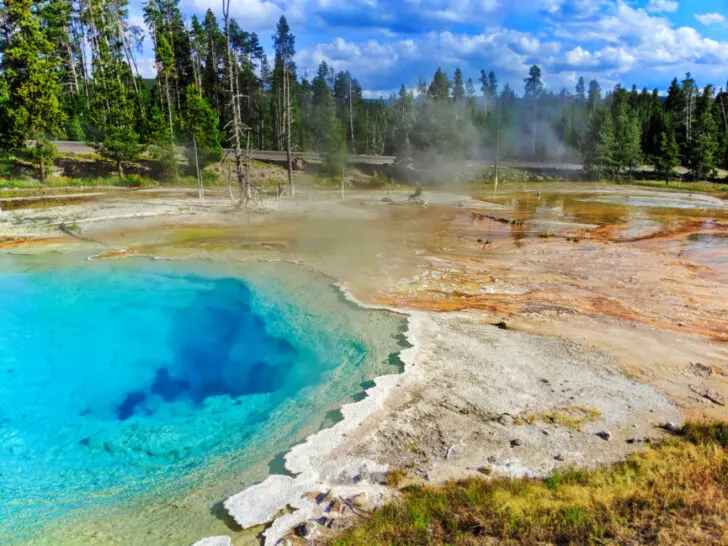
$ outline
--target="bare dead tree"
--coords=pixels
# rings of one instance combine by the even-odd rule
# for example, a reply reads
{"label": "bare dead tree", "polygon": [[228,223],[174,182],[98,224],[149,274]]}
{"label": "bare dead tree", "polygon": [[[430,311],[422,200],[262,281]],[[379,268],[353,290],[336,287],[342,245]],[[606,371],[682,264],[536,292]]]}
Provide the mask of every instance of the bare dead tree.
{"label": "bare dead tree", "polygon": [[498,102],[499,104],[498,108],[497,127],[496,150],[495,154],[494,171],[494,193],[497,193],[499,179],[498,176],[498,166],[500,147],[500,133],[502,105],[502,102],[499,98]]}
{"label": "bare dead tree", "polygon": [[240,139],[241,120],[241,116],[236,89],[235,64],[231,44],[229,23],[230,17],[230,0],[223,0],[223,10],[226,42],[227,54],[228,89],[230,101],[230,106],[233,114],[232,127],[232,141],[234,154],[235,154],[237,178],[240,190],[240,196],[239,207],[242,208],[247,205],[249,193],[248,185],[243,168],[243,156]]}
{"label": "bare dead tree", "polygon": [[139,91],[136,79],[139,75],[136,63],[134,58],[126,36],[125,28],[120,15],[120,9],[118,0],[114,1],[114,13],[116,24],[118,37],[121,43],[127,62],[127,63],[132,71],[132,83],[136,94],[138,95]]}
{"label": "bare dead tree", "polygon": [[287,168],[289,191],[291,197],[295,197],[295,186],[293,180],[293,166],[291,144],[291,129],[292,125],[291,112],[290,85],[289,78],[289,54],[284,45],[283,66],[283,85],[285,105],[285,130],[286,142]]}
{"label": "bare dead tree", "polygon": [[198,194],[201,205],[205,203],[204,187],[199,166],[199,162],[198,149],[196,139],[193,134],[193,143],[195,159],[195,163],[196,173],[198,185]]}
{"label": "bare dead tree", "polygon": [[353,117],[353,113],[352,80],[351,75],[352,74],[348,73],[349,101],[349,113],[350,131],[352,146],[352,154],[356,154],[356,142],[355,138]]}

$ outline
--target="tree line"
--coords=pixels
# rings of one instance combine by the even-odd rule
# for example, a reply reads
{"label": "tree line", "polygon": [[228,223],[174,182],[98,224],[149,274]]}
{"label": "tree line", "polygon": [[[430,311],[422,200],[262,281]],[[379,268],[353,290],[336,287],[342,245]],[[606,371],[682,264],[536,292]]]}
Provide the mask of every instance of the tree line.
{"label": "tree line", "polygon": [[[520,96],[507,84],[501,87],[495,72],[482,70],[476,79],[466,78],[458,67],[451,77],[439,68],[430,80],[421,79],[415,87],[375,100],[364,100],[360,84],[352,74],[321,63],[312,78],[300,74],[295,62],[295,38],[284,16],[272,36],[274,57],[269,60],[256,33],[245,31],[230,14],[230,0],[222,0],[222,21],[211,12],[185,20],[176,0],[148,0],[144,7],[144,29],[130,24],[126,0],[5,0],[0,10],[0,147],[37,164],[43,181],[56,154],[52,139],[88,142],[124,176],[124,165],[137,160],[145,151],[163,164],[166,178],[174,179],[180,174],[174,147],[184,145],[202,188],[201,170],[223,157],[223,148],[232,150],[242,202],[251,197],[250,154],[253,149],[287,151],[290,193],[294,193],[292,158],[296,151],[321,152],[327,172],[340,175],[351,154],[388,154],[438,158],[549,159],[582,161],[593,176],[608,178],[630,173],[638,165],[651,164],[667,179],[679,164],[688,168],[693,178],[706,178],[728,164],[728,93],[706,84],[701,90],[690,75],[673,81],[665,98],[655,90],[618,87],[603,94],[598,82],[579,79],[573,91],[547,91],[538,65],[529,70]],[[151,81],[140,76],[137,60],[145,34],[153,43],[156,77]]]}

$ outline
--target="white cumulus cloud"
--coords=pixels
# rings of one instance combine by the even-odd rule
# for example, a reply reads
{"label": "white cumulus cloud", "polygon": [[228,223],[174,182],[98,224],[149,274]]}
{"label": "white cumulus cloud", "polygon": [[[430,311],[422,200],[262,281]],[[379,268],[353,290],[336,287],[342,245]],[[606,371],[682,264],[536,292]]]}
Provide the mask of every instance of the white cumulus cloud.
{"label": "white cumulus cloud", "polygon": [[672,13],[676,12],[679,7],[679,2],[674,0],[650,0],[648,6],[646,10],[652,13]]}
{"label": "white cumulus cloud", "polygon": [[[283,11],[278,5],[270,0],[235,0],[230,2],[231,17],[236,18],[244,29],[254,31],[268,30],[274,27],[276,23]],[[203,13],[210,9],[221,18],[221,2],[218,0],[183,0],[181,6],[185,13]]]}
{"label": "white cumulus cloud", "polygon": [[728,21],[725,16],[716,12],[712,12],[714,13],[698,14],[694,15],[698,21],[704,25],[708,26],[713,25],[725,25]]}

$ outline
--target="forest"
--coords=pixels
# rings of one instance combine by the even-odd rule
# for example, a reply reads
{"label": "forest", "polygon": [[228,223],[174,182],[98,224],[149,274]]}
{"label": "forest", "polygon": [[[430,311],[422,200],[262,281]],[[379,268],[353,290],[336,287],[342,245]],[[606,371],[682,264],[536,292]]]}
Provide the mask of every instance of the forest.
{"label": "forest", "polygon": [[[402,85],[397,94],[366,100],[355,76],[322,63],[311,79],[297,71],[295,37],[283,16],[272,38],[273,59],[267,57],[259,36],[242,28],[229,14],[230,0],[223,0],[221,21],[209,10],[203,18],[182,16],[177,0],[148,0],[144,9],[145,29],[130,24],[126,0],[5,0],[0,10],[0,146],[6,153],[35,165],[42,181],[57,154],[54,139],[87,142],[123,176],[124,166],[146,154],[165,165],[165,177],[174,180],[179,174],[176,146],[184,146],[197,172],[223,157],[223,149],[231,150],[241,191],[248,192],[250,149],[287,151],[290,191],[294,191],[290,165],[296,151],[320,152],[328,173],[341,173],[351,153],[458,159],[523,159],[581,162],[591,177],[601,179],[631,176],[633,168],[648,164],[667,181],[678,166],[686,168],[691,179],[711,179],[728,166],[728,93],[709,84],[699,85],[689,74],[673,80],[666,94],[635,86],[602,90],[598,82],[579,79],[573,90],[552,91],[546,87],[538,65],[524,75],[523,90],[500,84],[495,72],[484,70],[469,78],[458,68],[451,76],[438,68],[430,80],[421,79],[414,89]],[[143,79],[136,64],[145,34],[154,45],[156,78]]]}

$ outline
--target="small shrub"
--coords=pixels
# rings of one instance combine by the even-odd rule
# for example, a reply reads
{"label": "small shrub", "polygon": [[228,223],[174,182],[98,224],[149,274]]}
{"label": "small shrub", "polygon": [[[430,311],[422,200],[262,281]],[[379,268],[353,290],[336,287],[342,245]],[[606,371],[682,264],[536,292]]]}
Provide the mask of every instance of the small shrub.
{"label": "small shrub", "polygon": [[384,175],[379,171],[375,171],[371,178],[370,183],[371,187],[376,188],[381,188],[394,185],[394,181],[385,175]]}
{"label": "small shrub", "polygon": [[22,179],[6,179],[4,180],[0,179],[0,189],[17,189],[40,188],[44,186],[41,183],[37,181]]}
{"label": "small shrub", "polygon": [[127,175],[120,179],[116,179],[119,186],[126,187],[153,187],[159,185],[153,180],[136,175]]}
{"label": "small shrub", "polygon": [[728,423],[694,423],[688,422],[681,431],[684,438],[688,441],[697,445],[712,444],[717,444],[724,448],[728,447]]}
{"label": "small shrub", "polygon": [[214,186],[220,184],[221,178],[219,174],[215,171],[210,169],[205,169],[201,174],[203,182],[203,185],[208,186]]}
{"label": "small shrub", "polygon": [[197,178],[192,176],[186,176],[182,177],[179,177],[178,181],[178,185],[185,186],[195,186],[199,183],[198,182]]}
{"label": "small shrub", "polygon": [[388,487],[397,488],[404,480],[407,477],[408,473],[405,469],[400,468],[396,468],[388,471],[386,477]]}

